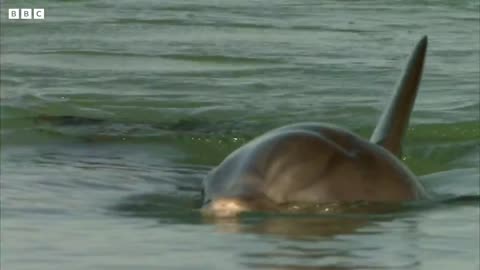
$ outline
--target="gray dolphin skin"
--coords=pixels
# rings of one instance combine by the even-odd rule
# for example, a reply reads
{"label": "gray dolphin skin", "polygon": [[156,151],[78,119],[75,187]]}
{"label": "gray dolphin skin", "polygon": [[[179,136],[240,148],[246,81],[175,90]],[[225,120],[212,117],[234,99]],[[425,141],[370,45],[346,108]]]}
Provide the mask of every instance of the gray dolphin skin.
{"label": "gray dolphin skin", "polygon": [[289,204],[319,204],[341,202],[399,202],[427,198],[428,195],[413,173],[397,158],[400,154],[402,141],[405,134],[421,78],[427,46],[427,38],[425,35],[417,44],[396,87],[394,94],[384,111],[369,141],[344,129],[331,125],[319,123],[300,123],[289,125],[272,130],[249,142],[232,153],[206,176],[203,182],[203,213],[219,217],[230,217],[246,211],[276,211]]}

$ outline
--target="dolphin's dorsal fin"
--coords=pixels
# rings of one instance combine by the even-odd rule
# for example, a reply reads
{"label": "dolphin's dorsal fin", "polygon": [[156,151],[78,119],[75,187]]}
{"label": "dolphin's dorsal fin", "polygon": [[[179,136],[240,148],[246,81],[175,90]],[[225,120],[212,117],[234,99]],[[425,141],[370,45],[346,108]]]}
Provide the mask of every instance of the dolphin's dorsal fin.
{"label": "dolphin's dorsal fin", "polygon": [[401,147],[402,141],[407,129],[410,115],[412,110],[421,78],[427,46],[427,36],[424,36],[417,44],[407,63],[406,67],[400,79],[397,84],[396,89],[388,105],[384,110],[375,129],[372,134],[370,141],[383,147],[398,156],[401,154]]}

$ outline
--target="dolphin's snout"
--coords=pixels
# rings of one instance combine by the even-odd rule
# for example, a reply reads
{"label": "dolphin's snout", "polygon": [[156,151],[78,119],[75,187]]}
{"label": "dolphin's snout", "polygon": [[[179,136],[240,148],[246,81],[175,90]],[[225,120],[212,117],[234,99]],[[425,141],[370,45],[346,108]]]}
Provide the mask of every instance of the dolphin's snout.
{"label": "dolphin's snout", "polygon": [[232,198],[227,197],[223,198],[218,198],[214,199],[206,205],[202,207],[202,213],[208,215],[219,217],[234,217],[243,212],[251,210],[247,202],[239,198]]}

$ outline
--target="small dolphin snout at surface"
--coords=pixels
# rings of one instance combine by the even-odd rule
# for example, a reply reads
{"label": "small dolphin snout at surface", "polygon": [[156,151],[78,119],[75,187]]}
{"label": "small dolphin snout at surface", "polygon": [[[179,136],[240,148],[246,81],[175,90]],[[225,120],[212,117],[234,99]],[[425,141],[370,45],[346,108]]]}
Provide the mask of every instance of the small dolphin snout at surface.
{"label": "small dolphin snout at surface", "polygon": [[331,125],[318,123],[301,123],[284,126],[268,132],[244,145],[229,155],[204,178],[203,185],[203,203],[202,212],[215,216],[233,216],[246,211],[275,211],[288,204],[319,204],[341,202],[398,202],[426,198],[427,194],[412,172],[398,159],[401,151],[401,144],[407,128],[422,73],[427,46],[426,35],[417,44],[397,85],[395,92],[383,113],[369,141],[346,130]]}

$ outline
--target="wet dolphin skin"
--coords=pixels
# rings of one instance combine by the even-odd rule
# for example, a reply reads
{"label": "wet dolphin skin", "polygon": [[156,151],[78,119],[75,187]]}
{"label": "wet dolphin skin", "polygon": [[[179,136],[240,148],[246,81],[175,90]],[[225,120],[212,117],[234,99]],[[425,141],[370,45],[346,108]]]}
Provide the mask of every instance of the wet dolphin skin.
{"label": "wet dolphin skin", "polygon": [[369,141],[346,130],[333,125],[318,123],[297,123],[274,129],[247,143],[229,155],[204,178],[203,185],[203,203],[202,212],[214,216],[233,216],[246,211],[275,211],[287,204],[320,204],[324,203],[365,201],[380,202],[396,202],[426,198],[427,194],[412,172],[398,159],[402,142],[413,106],[422,74],[427,45],[426,35],[417,44],[396,87],[392,97],[380,118]]}

